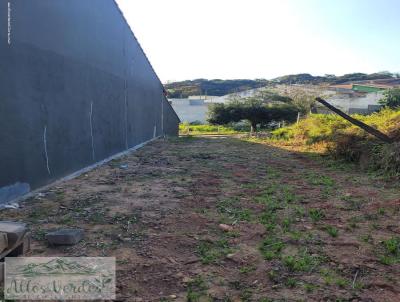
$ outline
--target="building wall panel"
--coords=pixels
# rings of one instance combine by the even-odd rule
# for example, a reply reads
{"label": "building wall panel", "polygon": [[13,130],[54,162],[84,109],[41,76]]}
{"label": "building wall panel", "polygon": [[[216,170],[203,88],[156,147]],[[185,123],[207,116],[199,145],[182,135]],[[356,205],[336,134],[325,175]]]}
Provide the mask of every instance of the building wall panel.
{"label": "building wall panel", "polygon": [[[0,203],[3,203],[118,153],[162,135],[177,135],[179,119],[163,95],[163,87],[115,2],[111,0],[0,0]],[[8,22],[12,26],[8,43]]]}

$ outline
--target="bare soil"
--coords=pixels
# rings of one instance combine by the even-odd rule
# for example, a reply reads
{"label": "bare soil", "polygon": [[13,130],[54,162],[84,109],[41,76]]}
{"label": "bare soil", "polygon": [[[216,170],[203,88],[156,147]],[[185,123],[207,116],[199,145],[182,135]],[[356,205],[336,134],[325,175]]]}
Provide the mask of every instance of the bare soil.
{"label": "bare soil", "polygon": [[[290,151],[264,144],[250,142],[231,137],[187,138],[158,140],[131,154],[107,164],[77,178],[57,185],[39,195],[24,202],[21,209],[7,209],[0,212],[1,219],[27,221],[33,235],[31,256],[115,256],[117,260],[117,301],[400,301],[400,191],[397,183],[382,180],[357,170],[354,166],[343,165],[318,155]],[[85,229],[85,239],[73,247],[49,247],[44,237],[46,232],[62,227],[77,227]]]}

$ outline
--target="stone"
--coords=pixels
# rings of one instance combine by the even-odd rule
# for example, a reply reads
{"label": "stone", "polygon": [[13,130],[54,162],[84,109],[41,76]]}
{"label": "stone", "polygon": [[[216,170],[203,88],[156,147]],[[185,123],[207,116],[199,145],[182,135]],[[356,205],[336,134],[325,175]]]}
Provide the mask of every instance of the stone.
{"label": "stone", "polygon": [[50,244],[55,245],[73,245],[79,242],[83,237],[84,233],[82,229],[59,229],[59,230],[52,232],[46,234],[46,238]]}
{"label": "stone", "polygon": [[8,234],[7,235],[8,245],[9,249],[11,247],[18,242],[22,240],[23,237],[27,231],[27,228],[25,223],[14,222],[8,221],[0,221],[0,232]]}
{"label": "stone", "polygon": [[233,231],[235,229],[231,226],[226,224],[219,224],[219,228],[224,231],[229,232],[229,231]]}

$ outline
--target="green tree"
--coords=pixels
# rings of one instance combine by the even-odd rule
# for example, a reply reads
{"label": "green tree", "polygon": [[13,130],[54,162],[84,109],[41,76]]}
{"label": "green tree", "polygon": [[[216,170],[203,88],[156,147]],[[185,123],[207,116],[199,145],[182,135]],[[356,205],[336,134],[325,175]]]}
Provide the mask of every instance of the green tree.
{"label": "green tree", "polygon": [[286,120],[291,122],[296,120],[298,109],[292,105],[288,104],[276,104],[266,103],[259,99],[255,98],[248,98],[241,101],[239,100],[234,100],[226,104],[214,104],[209,107],[208,116],[208,122],[212,124],[217,124],[221,125],[233,122],[238,122],[242,120],[248,120],[251,126],[251,132],[257,132],[257,124],[263,124],[265,125],[274,121]]}
{"label": "green tree", "polygon": [[400,88],[393,88],[395,89],[390,89],[385,91],[383,94],[384,95],[382,99],[378,102],[382,105],[386,107],[393,108],[391,109],[400,107]]}

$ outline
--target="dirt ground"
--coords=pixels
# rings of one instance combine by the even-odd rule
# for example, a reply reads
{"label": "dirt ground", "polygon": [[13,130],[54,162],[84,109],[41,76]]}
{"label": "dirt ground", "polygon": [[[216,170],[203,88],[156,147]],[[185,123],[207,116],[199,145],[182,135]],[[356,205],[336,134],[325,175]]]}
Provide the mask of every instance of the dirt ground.
{"label": "dirt ground", "polygon": [[[24,202],[21,209],[7,209],[0,212],[1,219],[23,221],[28,223],[33,235],[31,256],[115,256],[117,260],[117,301],[400,301],[400,189],[396,182],[385,181],[346,165],[315,155],[288,151],[264,144],[249,142],[235,138],[186,138],[158,140],[129,155],[109,163],[75,179],[57,185],[39,195]],[[61,227],[77,227],[85,229],[85,239],[73,247],[49,247],[43,235],[50,231]]]}

